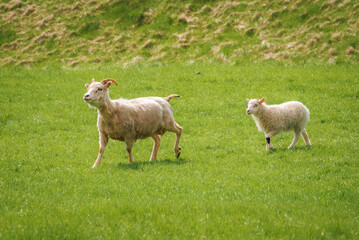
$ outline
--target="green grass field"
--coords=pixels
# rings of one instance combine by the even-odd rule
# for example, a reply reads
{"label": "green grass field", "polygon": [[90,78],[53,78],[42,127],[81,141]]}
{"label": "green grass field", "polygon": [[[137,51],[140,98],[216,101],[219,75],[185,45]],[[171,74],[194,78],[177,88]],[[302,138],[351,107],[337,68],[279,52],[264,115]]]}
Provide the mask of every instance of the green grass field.
{"label": "green grass field", "polygon": [[[1,67],[0,72],[0,239],[359,239],[359,199],[358,118],[359,78],[358,65],[289,65],[269,62],[258,64],[223,65],[211,63],[202,64],[158,65],[139,64],[126,68],[111,65],[83,66],[79,68],[66,68],[53,66],[27,68],[23,67]],[[182,153],[178,160],[172,151],[176,135],[167,132],[163,137],[158,162],[148,163],[153,145],[151,139],[137,141],[133,150],[136,163],[129,166],[124,142],[110,141],[100,166],[91,170],[98,152],[97,112],[82,101],[82,97],[86,90],[84,85],[93,79],[115,78],[120,86],[111,86],[110,98],[133,98],[145,96],[167,96],[175,92],[182,97],[171,100],[176,121],[184,128],[181,141]],[[302,101],[311,110],[311,120],[306,128],[313,146],[307,149],[301,138],[294,149],[287,149],[293,138],[293,133],[284,133],[273,138],[272,143],[278,150],[266,152],[264,134],[258,131],[252,118],[245,113],[247,105],[246,98],[266,97],[268,105],[293,100]]]}

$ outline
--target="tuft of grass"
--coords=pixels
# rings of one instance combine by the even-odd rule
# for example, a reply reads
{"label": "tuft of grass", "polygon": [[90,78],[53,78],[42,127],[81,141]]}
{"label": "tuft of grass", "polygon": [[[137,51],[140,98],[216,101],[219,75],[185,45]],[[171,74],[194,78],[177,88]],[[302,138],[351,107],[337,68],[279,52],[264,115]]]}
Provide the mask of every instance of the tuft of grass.
{"label": "tuft of grass", "polygon": [[79,36],[87,35],[85,36],[89,37],[87,36],[92,36],[98,29],[100,25],[99,19],[94,21],[90,21],[85,23],[81,26],[80,27],[78,31]]}
{"label": "tuft of grass", "polygon": [[0,37],[0,46],[4,44],[12,42],[16,37],[16,31],[14,31],[11,27],[11,25],[7,24],[1,24],[0,27],[1,34]]}
{"label": "tuft of grass", "polygon": [[[359,116],[357,104],[359,94],[355,86],[359,84],[358,66],[342,64],[324,65],[313,64],[297,65],[279,64],[273,60],[266,63],[226,65],[213,63],[198,64],[161,65],[140,61],[126,68],[111,63],[70,68],[60,66],[26,67],[1,67],[0,110],[0,204],[0,237],[5,239],[34,238],[54,239],[59,238],[93,238],[116,239],[120,238],[161,239],[175,238],[186,239],[231,239],[235,238],[254,239],[355,239],[359,238],[358,144],[357,120]],[[136,141],[134,148],[135,164],[128,165],[127,154],[123,142],[110,141],[99,168],[91,169],[98,151],[98,133],[96,127],[97,112],[83,102],[82,97],[86,90],[84,85],[93,79],[100,80],[108,77],[116,79],[120,86],[111,86],[110,98],[133,98],[145,96],[165,96],[174,93],[182,96],[171,101],[176,121],[184,128],[181,140],[182,154],[178,160],[173,154],[174,134],[166,133],[162,138],[158,162],[148,163],[153,144],[150,139]],[[266,97],[269,105],[292,100],[302,101],[309,109],[312,115],[307,130],[313,146],[307,149],[302,139],[292,150],[286,149],[292,139],[292,133],[278,135],[271,140],[277,150],[266,153],[264,135],[258,131],[252,118],[244,113],[247,106],[245,98]]]}

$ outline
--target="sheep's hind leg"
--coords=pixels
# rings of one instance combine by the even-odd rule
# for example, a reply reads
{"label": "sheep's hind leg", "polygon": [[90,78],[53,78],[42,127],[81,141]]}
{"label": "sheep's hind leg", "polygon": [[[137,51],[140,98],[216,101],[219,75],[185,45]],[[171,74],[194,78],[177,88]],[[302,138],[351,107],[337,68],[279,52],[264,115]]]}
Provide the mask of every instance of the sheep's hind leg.
{"label": "sheep's hind leg", "polygon": [[298,141],[301,134],[300,131],[296,130],[294,132],[294,138],[291,144],[288,148],[289,149],[295,146]]}
{"label": "sheep's hind leg", "polygon": [[305,142],[306,146],[310,147],[311,145],[311,143],[308,135],[305,129],[304,129],[302,133],[302,136]]}
{"label": "sheep's hind leg", "polygon": [[93,168],[94,168],[99,165],[103,154],[108,142],[108,136],[102,133],[100,133],[99,138],[99,146],[100,144],[98,156],[95,162],[92,167]]}
{"label": "sheep's hind leg", "polygon": [[153,149],[150,160],[148,161],[152,161],[157,159],[158,151],[160,146],[161,138],[159,135],[155,135],[153,136],[152,137],[152,138],[154,142]]}
{"label": "sheep's hind leg", "polygon": [[126,140],[128,141],[125,141],[126,145],[126,149],[128,153],[129,157],[129,162],[130,164],[134,162],[134,159],[132,155],[132,148],[134,144],[134,141],[130,140]]}
{"label": "sheep's hind leg", "polygon": [[181,135],[183,129],[184,128],[180,127],[176,122],[175,125],[174,129],[168,130],[175,133],[176,133],[176,141],[174,147],[174,151],[177,158],[179,157],[181,153],[181,149],[179,145],[180,141]]}

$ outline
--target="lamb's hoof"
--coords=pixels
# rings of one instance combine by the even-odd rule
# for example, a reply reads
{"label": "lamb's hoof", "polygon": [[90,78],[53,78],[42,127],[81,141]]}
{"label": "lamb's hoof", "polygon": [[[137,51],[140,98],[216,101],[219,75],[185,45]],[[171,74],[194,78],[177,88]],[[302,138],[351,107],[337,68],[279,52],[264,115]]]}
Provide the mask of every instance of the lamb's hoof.
{"label": "lamb's hoof", "polygon": [[266,151],[275,150],[275,147],[266,147]]}

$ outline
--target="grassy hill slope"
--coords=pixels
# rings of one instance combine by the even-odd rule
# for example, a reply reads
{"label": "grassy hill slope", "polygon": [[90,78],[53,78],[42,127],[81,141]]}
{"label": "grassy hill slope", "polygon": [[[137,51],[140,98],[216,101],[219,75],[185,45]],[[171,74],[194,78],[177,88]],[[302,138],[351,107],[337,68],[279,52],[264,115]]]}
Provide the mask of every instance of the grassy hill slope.
{"label": "grassy hill slope", "polygon": [[323,0],[307,1],[303,0],[291,1],[287,0],[239,1],[174,1],[170,0],[158,1],[141,0],[129,1],[117,0],[65,1],[51,0],[47,1],[5,0],[0,5],[0,44],[1,48],[0,65],[12,64],[24,65],[59,61],[73,66],[83,62],[116,62],[127,65],[144,60],[166,62],[217,60],[226,63],[234,63],[238,61],[260,61],[272,59],[298,62],[307,61],[334,62],[339,61],[357,62],[359,54],[359,2],[347,0]]}

